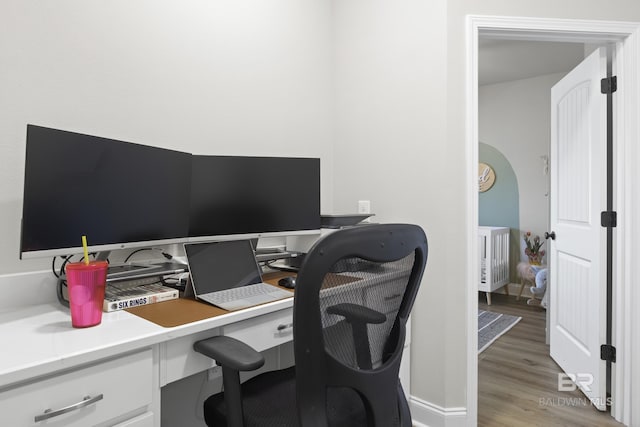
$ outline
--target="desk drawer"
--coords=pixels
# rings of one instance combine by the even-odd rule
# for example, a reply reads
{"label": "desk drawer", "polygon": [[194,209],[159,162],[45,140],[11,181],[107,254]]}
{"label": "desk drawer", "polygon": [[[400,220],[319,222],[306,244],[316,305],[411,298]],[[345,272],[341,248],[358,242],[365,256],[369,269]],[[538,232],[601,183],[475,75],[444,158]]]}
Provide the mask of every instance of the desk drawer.
{"label": "desk drawer", "polygon": [[[148,350],[50,377],[0,393],[0,411],[3,426],[85,427],[102,423],[147,406],[152,403],[152,350]],[[74,405],[78,408],[37,422],[35,417],[48,416],[44,411],[51,410],[50,416],[60,409]]]}
{"label": "desk drawer", "polygon": [[215,366],[215,361],[193,350],[193,344],[197,341],[218,335],[227,335],[235,338],[251,346],[261,352],[293,340],[292,315],[292,308],[286,309],[233,323],[229,325],[174,339],[160,345],[161,356],[160,385],[164,386],[168,384],[209,369]]}
{"label": "desk drawer", "polygon": [[232,337],[246,343],[261,352],[267,349],[280,345],[293,339],[293,324],[292,307],[281,311],[262,315],[257,317],[234,323],[224,327],[221,334]]}

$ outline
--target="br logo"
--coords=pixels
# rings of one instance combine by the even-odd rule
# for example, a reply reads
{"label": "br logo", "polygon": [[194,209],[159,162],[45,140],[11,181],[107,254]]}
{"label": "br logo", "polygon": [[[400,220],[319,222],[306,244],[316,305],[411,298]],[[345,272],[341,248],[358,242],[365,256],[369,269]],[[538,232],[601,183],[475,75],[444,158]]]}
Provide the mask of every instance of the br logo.
{"label": "br logo", "polygon": [[558,373],[558,391],[575,391],[579,387],[587,392],[592,391],[590,387],[594,381],[593,375],[588,373],[579,373],[575,374],[571,373]]}

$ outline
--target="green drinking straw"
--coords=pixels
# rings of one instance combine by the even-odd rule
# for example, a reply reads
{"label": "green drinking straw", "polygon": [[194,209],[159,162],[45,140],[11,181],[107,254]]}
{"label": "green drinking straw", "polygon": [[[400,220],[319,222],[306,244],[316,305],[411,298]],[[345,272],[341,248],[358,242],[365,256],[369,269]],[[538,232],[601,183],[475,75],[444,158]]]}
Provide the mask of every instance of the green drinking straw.
{"label": "green drinking straw", "polygon": [[89,266],[89,259],[88,250],[86,234],[82,236],[82,241],[84,253],[84,259],[85,265]]}

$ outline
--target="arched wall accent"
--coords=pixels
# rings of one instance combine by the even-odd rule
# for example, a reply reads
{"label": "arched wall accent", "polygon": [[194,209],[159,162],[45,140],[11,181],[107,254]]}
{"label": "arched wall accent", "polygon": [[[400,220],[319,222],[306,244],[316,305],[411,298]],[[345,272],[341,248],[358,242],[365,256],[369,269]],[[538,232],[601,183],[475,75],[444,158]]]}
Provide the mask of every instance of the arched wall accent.
{"label": "arched wall accent", "polygon": [[496,177],[494,185],[487,191],[479,193],[479,212],[478,225],[483,226],[501,226],[510,227],[510,276],[512,284],[517,281],[516,268],[517,264],[520,260],[520,230],[519,193],[517,177],[513,168],[505,156],[493,146],[479,142],[479,161],[488,164],[494,169]]}

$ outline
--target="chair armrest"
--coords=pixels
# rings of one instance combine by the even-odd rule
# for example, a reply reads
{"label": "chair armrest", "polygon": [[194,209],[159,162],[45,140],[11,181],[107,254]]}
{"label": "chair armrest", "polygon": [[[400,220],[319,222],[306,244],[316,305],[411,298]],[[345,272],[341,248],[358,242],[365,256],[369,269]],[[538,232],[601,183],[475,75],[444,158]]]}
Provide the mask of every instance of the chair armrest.
{"label": "chair armrest", "polygon": [[372,362],[369,338],[367,327],[368,324],[383,324],[387,319],[386,315],[377,311],[364,306],[350,303],[341,303],[327,308],[326,312],[330,314],[343,316],[346,322],[351,325],[357,363],[360,369],[372,369]]}
{"label": "chair armrest", "polygon": [[253,371],[263,366],[265,362],[264,356],[248,345],[236,339],[226,336],[217,336],[195,342],[193,346],[194,350],[202,354],[215,360],[219,366],[226,367],[238,371]]}
{"label": "chair armrest", "polygon": [[362,322],[368,324],[380,324],[386,322],[386,315],[364,306],[350,303],[341,303],[327,308],[327,313],[343,316],[350,323],[358,322],[358,323]]}

